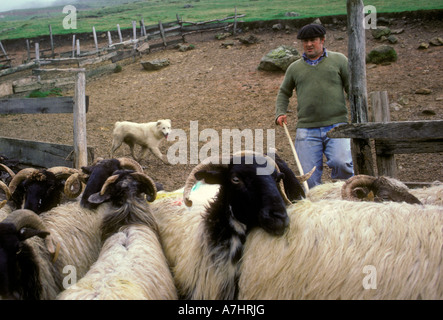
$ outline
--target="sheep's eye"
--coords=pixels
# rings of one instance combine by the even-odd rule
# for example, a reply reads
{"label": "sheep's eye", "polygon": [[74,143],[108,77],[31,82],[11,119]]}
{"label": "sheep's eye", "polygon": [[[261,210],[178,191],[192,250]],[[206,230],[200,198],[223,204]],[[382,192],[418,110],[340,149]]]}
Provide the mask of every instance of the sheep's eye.
{"label": "sheep's eye", "polygon": [[240,183],[240,179],[237,177],[235,176],[231,178],[231,182],[235,184],[239,184]]}

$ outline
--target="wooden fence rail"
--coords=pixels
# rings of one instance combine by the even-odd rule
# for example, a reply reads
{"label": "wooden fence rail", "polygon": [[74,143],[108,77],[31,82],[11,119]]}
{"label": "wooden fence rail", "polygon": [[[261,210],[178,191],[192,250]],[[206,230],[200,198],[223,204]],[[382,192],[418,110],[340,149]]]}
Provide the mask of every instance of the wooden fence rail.
{"label": "wooden fence rail", "polygon": [[75,77],[76,81],[74,98],[70,97],[39,98],[33,99],[0,99],[0,113],[10,114],[13,113],[61,113],[72,112],[74,120],[73,123],[74,141],[73,146],[10,138],[0,137],[0,150],[9,158],[15,159],[22,163],[42,167],[50,167],[59,165],[80,168],[88,165],[88,157],[92,161],[94,157],[92,148],[87,148],[86,137],[86,116],[88,101],[85,94],[85,69],[47,69],[43,72],[62,72],[75,73]]}

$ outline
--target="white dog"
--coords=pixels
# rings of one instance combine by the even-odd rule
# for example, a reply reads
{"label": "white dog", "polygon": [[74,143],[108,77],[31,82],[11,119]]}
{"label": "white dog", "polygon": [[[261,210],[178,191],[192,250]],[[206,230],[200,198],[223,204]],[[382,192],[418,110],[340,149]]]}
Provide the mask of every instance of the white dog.
{"label": "white dog", "polygon": [[[164,162],[168,163],[166,155],[162,154],[159,148],[159,145],[163,138],[167,138],[169,133],[171,132],[171,119],[163,119],[155,122],[141,123],[137,123],[125,121],[115,123],[113,133],[113,141],[111,151],[111,158],[113,158],[113,154],[121,145],[124,141],[130,148],[132,157],[139,162],[142,159],[146,157],[149,149],[152,153]],[[136,144],[141,146],[141,153],[139,159],[136,158],[134,154],[134,147]]]}

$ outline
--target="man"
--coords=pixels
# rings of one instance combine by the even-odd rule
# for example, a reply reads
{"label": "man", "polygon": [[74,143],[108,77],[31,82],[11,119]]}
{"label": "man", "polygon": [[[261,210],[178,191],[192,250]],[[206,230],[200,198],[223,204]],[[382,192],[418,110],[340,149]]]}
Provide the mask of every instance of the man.
{"label": "man", "polygon": [[348,93],[349,86],[347,58],[342,54],[337,52],[327,51],[324,47],[326,30],[323,26],[316,24],[309,24],[300,29],[297,36],[302,42],[304,52],[303,57],[290,65],[287,70],[277,96],[276,105],[276,123],[281,126],[287,123],[287,111],[290,97],[292,97],[294,88],[296,91],[298,104],[297,109],[298,118],[295,143],[295,147],[304,172],[308,172],[316,165],[316,170],[308,181],[308,186],[311,188],[321,183],[323,168],[323,153],[327,160],[326,164],[332,169],[330,178],[337,179],[346,179],[353,176],[353,166],[350,145],[350,139],[331,139],[326,136],[327,132],[339,124],[348,123],[348,113],[344,91]]}

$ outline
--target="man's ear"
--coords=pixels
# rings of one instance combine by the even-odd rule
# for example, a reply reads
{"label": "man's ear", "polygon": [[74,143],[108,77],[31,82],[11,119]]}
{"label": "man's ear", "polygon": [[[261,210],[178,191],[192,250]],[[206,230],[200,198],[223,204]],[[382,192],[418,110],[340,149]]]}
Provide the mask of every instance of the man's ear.
{"label": "man's ear", "polygon": [[205,183],[210,184],[221,184],[223,179],[223,175],[222,173],[218,171],[202,170],[195,173],[195,178],[198,180],[203,180],[204,178]]}

